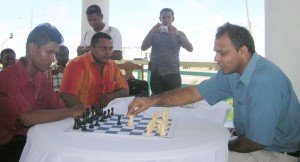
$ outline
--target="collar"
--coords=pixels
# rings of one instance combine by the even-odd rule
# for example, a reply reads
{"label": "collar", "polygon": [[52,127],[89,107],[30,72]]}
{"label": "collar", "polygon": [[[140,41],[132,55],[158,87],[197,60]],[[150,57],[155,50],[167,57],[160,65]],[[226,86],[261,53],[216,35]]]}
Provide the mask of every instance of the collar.
{"label": "collar", "polygon": [[[110,29],[109,25],[105,24],[105,25],[101,31],[99,32],[103,32],[106,33],[110,30],[109,27]],[[95,33],[96,33],[98,32],[93,29],[91,30]]]}
{"label": "collar", "polygon": [[258,54],[255,52],[252,56],[246,68],[240,78],[241,83],[242,82],[247,86],[249,85],[250,81],[251,78],[255,71],[255,68],[260,58]]}
{"label": "collar", "polygon": [[[89,63],[94,65],[95,66],[96,65],[92,55],[91,50],[90,49],[89,51],[86,55],[88,56],[86,56],[87,60]],[[103,67],[110,63],[111,61],[112,60],[108,60],[103,66]]]}
{"label": "collar", "polygon": [[21,57],[16,64],[16,67],[18,72],[19,78],[22,78],[22,82],[24,86],[25,85],[29,83],[35,84],[34,83],[37,81],[42,79],[42,77],[41,73],[44,73],[39,71],[35,76],[33,81],[31,77],[29,74],[26,69],[24,63],[23,65],[23,60],[24,62],[26,58],[25,57]]}

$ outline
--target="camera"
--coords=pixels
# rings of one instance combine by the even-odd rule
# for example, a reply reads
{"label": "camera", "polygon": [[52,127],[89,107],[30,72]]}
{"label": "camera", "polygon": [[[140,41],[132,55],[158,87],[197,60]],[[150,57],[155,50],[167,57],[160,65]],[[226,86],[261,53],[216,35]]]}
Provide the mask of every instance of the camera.
{"label": "camera", "polygon": [[166,26],[160,26],[160,32],[168,32],[168,27]]}

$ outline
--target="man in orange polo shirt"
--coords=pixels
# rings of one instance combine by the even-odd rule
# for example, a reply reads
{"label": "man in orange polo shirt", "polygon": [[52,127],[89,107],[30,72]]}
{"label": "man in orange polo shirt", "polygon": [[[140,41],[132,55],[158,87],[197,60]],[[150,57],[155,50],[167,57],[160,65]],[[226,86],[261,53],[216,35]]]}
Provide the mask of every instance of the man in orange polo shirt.
{"label": "man in orange polo shirt", "polygon": [[129,92],[127,83],[115,62],[110,60],[112,53],[112,43],[111,36],[105,33],[99,32],[94,35],[91,40],[91,46],[89,52],[75,58],[69,62],[64,72],[64,73],[60,89],[60,96],[64,102],[67,107],[71,107],[79,104],[90,105],[100,103],[105,106],[112,100],[119,97],[124,97],[128,96]]}

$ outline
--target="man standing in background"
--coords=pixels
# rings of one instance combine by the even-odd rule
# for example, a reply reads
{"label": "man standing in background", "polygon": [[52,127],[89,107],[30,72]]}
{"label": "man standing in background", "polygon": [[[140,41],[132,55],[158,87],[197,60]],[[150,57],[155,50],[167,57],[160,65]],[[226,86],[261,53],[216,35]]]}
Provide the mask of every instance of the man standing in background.
{"label": "man standing in background", "polygon": [[94,34],[98,32],[103,32],[109,34],[112,38],[113,46],[113,50],[111,58],[113,60],[121,60],[122,58],[122,39],[120,31],[116,28],[105,24],[103,21],[103,15],[101,9],[98,5],[92,5],[88,7],[86,11],[87,19],[90,25],[93,29],[90,30],[86,32],[81,40],[80,46],[77,48],[77,52],[79,56],[80,55],[87,52],[89,49],[91,43],[91,39]]}
{"label": "man standing in background", "polygon": [[181,46],[187,50],[187,51],[192,52],[194,48],[187,38],[184,32],[178,30],[172,23],[175,19],[173,10],[169,8],[165,8],[161,10],[159,20],[160,18],[161,23],[157,23],[149,32],[145,38],[143,42],[141,48],[143,52],[152,46],[149,67],[150,65],[151,75],[150,82],[152,94],[155,95],[177,88],[181,87],[181,83],[179,54]]}

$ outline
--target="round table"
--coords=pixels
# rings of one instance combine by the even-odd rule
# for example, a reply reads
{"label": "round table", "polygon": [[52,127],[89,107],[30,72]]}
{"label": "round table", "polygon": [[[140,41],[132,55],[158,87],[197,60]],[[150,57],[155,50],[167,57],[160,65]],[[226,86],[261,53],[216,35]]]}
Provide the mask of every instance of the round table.
{"label": "round table", "polygon": [[[230,135],[227,129],[216,123],[195,117],[195,113],[200,112],[196,109],[191,109],[176,107],[169,107],[171,118],[177,118],[176,127],[172,138],[148,137],[144,136],[110,135],[98,133],[94,133],[64,132],[65,129],[74,123],[74,119],[70,118],[60,121],[33,126],[28,132],[27,141],[20,160],[26,162],[44,161],[51,162],[84,162],[82,161],[91,162],[97,161],[112,162],[147,162],[151,161],[160,162],[186,162],[190,161],[221,162],[226,162],[228,157],[228,142]],[[114,106],[115,113],[126,114],[128,105],[133,100],[130,97],[113,103],[106,107]],[[158,110],[162,111],[163,107],[153,107],[142,113],[150,117]]]}

